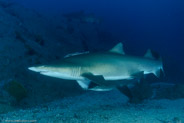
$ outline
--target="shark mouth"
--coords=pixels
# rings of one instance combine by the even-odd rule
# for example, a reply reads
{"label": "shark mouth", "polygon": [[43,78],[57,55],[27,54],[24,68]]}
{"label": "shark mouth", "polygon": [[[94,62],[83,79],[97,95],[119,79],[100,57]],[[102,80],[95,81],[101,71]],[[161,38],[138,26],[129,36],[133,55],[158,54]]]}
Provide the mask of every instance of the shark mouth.
{"label": "shark mouth", "polygon": [[47,72],[49,71],[41,68],[33,67],[29,67],[28,69],[35,72],[39,72],[41,73],[44,72],[42,73]]}
{"label": "shark mouth", "polygon": [[28,69],[32,71],[37,72],[43,75],[53,77],[60,78],[71,79],[69,76],[61,74],[62,73],[52,71],[45,69],[42,67],[29,67]]}
{"label": "shark mouth", "polygon": [[52,76],[54,74],[55,76],[56,72],[52,72],[41,68],[33,67],[29,67],[28,69],[35,72],[39,72],[40,74],[48,76]]}

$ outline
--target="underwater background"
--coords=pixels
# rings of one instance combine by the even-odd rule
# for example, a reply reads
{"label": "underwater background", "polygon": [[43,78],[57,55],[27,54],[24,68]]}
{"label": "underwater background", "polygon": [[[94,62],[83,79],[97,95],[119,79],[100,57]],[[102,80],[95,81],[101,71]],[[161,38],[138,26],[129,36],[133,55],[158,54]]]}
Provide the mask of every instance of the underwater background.
{"label": "underwater background", "polygon": [[118,40],[124,43],[126,51],[133,54],[143,54],[149,48],[153,49],[161,54],[167,67],[164,69],[168,70],[168,76],[173,76],[169,79],[173,79],[178,82],[184,79],[182,76],[184,75],[183,69],[184,67],[183,63],[184,59],[183,51],[184,29],[184,7],[183,9],[184,2],[181,0],[176,1],[170,0],[155,1],[151,0],[130,1],[126,0],[118,0],[114,1],[110,0],[102,0],[98,1],[90,0],[77,0],[79,1],[71,0],[55,0],[53,1],[49,0],[41,1],[43,0],[32,1],[18,0],[14,0],[23,5],[47,16],[58,16],[64,13],[77,12],[84,10],[85,12],[92,13],[101,18],[103,21],[100,27],[106,30],[113,35],[115,39],[114,42]]}
{"label": "underwater background", "polygon": [[[60,122],[77,122],[81,123],[90,122],[96,123],[99,122],[148,123],[163,123],[167,122],[178,123],[184,122],[184,55],[184,1],[180,0],[164,0],[160,1],[150,0],[141,0],[137,1],[123,0],[35,0],[0,0],[0,96],[0,122]],[[141,83],[130,89],[134,96],[130,103],[128,98],[117,90],[105,92],[100,92],[86,91],[80,88],[78,84],[74,81],[64,80],[40,75],[30,71],[27,68],[34,65],[49,63],[62,59],[66,55],[71,53],[88,51],[92,52],[105,51],[109,50],[119,42],[122,42],[126,54],[138,56],[142,56],[146,53],[147,49],[151,49],[160,55],[163,61],[165,76],[159,79],[152,76],[146,81],[149,83]]]}

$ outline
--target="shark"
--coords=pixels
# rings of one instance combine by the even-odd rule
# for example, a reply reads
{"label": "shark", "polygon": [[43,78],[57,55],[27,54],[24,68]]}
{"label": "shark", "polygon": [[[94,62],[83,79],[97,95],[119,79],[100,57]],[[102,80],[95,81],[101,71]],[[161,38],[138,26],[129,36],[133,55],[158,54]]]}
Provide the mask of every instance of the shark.
{"label": "shark", "polygon": [[125,86],[134,84],[134,83],[139,81],[142,78],[148,74],[153,74],[157,77],[159,78],[163,69],[162,59],[159,57],[160,58],[155,58],[155,57],[151,50],[149,49],[144,56],[134,56],[125,54],[124,50],[123,49],[123,44],[120,42],[111,49],[109,51],[90,53],[90,52],[70,54],[63,58],[63,59],[51,64],[40,65],[29,67],[28,68],[29,70],[40,73],[40,74],[52,77],[69,80],[76,80],[79,85],[84,89],[86,90],[101,91],[108,91],[116,88],[120,88]]}

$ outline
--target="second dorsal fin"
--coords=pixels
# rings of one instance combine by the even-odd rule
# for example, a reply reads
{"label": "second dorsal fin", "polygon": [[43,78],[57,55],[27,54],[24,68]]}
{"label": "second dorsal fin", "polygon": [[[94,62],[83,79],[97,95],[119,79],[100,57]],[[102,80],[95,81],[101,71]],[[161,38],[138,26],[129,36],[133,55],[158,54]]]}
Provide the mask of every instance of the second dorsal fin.
{"label": "second dorsal fin", "polygon": [[149,49],[148,49],[145,55],[143,56],[147,58],[155,59],[155,57],[153,55],[151,50]]}

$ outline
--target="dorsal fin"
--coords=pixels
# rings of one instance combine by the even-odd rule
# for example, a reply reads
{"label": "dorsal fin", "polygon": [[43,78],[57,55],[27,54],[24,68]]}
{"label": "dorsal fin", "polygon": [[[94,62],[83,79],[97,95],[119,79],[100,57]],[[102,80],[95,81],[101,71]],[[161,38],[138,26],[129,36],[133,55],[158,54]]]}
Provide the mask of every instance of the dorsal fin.
{"label": "dorsal fin", "polygon": [[153,55],[151,50],[149,49],[148,49],[145,55],[143,56],[147,58],[155,59],[155,57]]}
{"label": "dorsal fin", "polygon": [[108,51],[110,52],[122,54],[125,54],[123,48],[123,44],[121,42],[116,45],[110,50]]}

